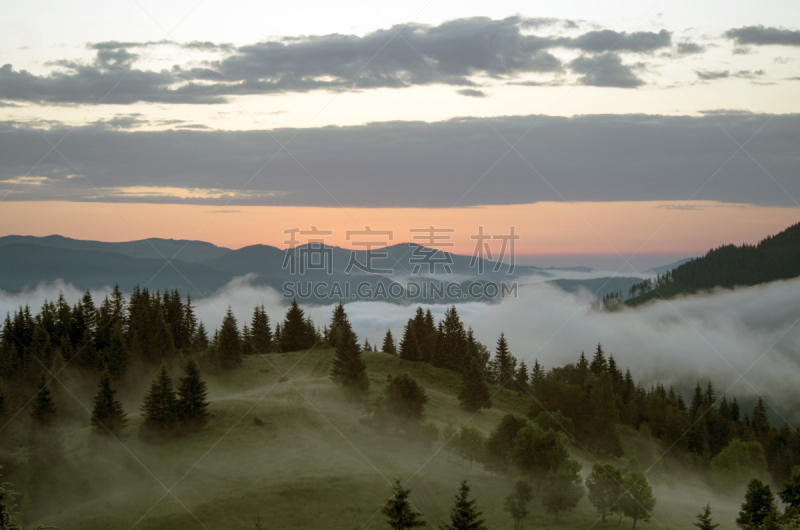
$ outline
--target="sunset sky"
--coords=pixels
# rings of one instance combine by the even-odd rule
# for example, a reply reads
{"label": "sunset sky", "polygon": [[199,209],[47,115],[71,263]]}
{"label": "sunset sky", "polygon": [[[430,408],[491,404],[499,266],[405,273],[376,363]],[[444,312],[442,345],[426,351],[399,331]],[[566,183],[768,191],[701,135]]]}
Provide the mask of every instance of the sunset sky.
{"label": "sunset sky", "polygon": [[156,237],[203,240],[231,248],[260,243],[283,246],[285,229],[314,227],[334,231],[329,243],[347,247],[345,232],[365,227],[394,231],[393,243],[411,241],[410,229],[432,226],[454,229],[454,251],[471,254],[479,225],[498,235],[514,227],[520,238],[516,252],[529,262],[544,265],[586,265],[614,268],[636,254],[635,266],[656,266],[726,243],[755,242],[800,220],[800,153],[800,26],[793,1],[735,2],[579,1],[571,2],[371,1],[266,3],[198,1],[164,3],[138,0],[127,3],[26,2],[5,6],[0,35],[0,234],[61,235],[77,238],[117,241]]}

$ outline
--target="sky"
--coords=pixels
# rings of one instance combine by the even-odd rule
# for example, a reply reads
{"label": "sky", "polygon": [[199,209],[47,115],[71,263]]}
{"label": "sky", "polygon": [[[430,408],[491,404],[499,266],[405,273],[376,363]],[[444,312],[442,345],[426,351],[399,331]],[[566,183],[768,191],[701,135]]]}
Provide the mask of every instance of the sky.
{"label": "sky", "polygon": [[159,2],[136,0],[129,2],[24,2],[5,6],[0,36],[0,234],[50,235],[117,241],[155,237],[204,240],[232,248],[260,243],[282,246],[285,229],[318,227],[332,232],[331,243],[346,246],[346,230],[393,230],[394,242],[410,241],[412,229],[437,225],[454,230],[455,251],[470,253],[479,226],[498,234],[514,226],[520,237],[517,253],[535,264],[609,266],[639,256],[641,267],[659,265],[727,243],[753,243],[798,221],[800,214],[797,140],[800,136],[800,8],[790,1],[674,2],[647,1],[483,2],[430,0],[402,2],[294,2],[278,6],[255,2]]}

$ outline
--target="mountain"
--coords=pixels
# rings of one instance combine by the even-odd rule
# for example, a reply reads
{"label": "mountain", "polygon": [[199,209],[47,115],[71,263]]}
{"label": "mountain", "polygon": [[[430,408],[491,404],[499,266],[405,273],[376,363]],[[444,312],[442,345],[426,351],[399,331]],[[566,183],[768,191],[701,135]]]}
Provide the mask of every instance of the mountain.
{"label": "mountain", "polygon": [[[333,247],[317,249],[301,245],[293,255],[287,250],[265,245],[254,245],[233,250],[200,241],[153,239],[115,243],[78,240],[55,235],[44,237],[22,236],[0,236],[0,290],[17,292],[60,279],[81,289],[97,289],[118,285],[126,292],[136,285],[155,291],[176,288],[195,297],[210,294],[237,277],[252,275],[251,284],[271,287],[291,298],[314,303],[326,302],[332,298],[375,299],[404,303],[417,301],[453,303],[466,300],[491,300],[484,294],[462,294],[473,284],[480,287],[514,281],[529,276],[552,277],[557,269],[518,265],[512,271],[507,264],[445,252],[432,255],[432,249],[415,244],[403,243],[372,251],[371,268],[364,269],[368,262],[366,252]],[[330,263],[329,269],[309,265],[304,272],[287,267],[295,256],[301,261],[304,255],[314,263]],[[578,288],[568,282],[564,286],[569,289]],[[177,258],[168,263],[164,258],[171,258],[177,254]],[[571,267],[569,271],[591,269]],[[455,288],[451,291],[443,291],[448,285]]]}
{"label": "mountain", "polygon": [[639,277],[599,277],[601,278],[583,279],[560,279],[552,280],[548,282],[557,286],[567,292],[573,293],[577,292],[581,289],[585,289],[592,293],[594,298],[601,299],[608,294],[618,292],[627,293],[632,285],[640,283],[643,280]]}
{"label": "mountain", "polygon": [[210,243],[201,241],[152,238],[127,242],[106,242],[86,240],[78,240],[56,235],[43,237],[10,235],[0,238],[0,247],[21,243],[25,243],[49,248],[58,249],[84,251],[96,251],[121,254],[134,258],[153,259],[165,260],[175,258],[185,262],[199,262],[218,257],[230,252],[231,249],[216,246]]}
{"label": "mountain", "polygon": [[688,294],[720,287],[731,288],[738,286],[749,286],[772,281],[800,276],[800,222],[775,235],[767,237],[756,245],[726,245],[709,251],[705,256],[687,262],[664,274],[652,290],[625,302],[627,305],[635,306],[655,298],[669,298],[681,294]]}
{"label": "mountain", "polygon": [[690,258],[685,258],[666,265],[661,266],[652,268],[643,272],[650,274],[664,274],[671,271],[679,266],[692,260],[698,258],[694,257],[688,257]]}

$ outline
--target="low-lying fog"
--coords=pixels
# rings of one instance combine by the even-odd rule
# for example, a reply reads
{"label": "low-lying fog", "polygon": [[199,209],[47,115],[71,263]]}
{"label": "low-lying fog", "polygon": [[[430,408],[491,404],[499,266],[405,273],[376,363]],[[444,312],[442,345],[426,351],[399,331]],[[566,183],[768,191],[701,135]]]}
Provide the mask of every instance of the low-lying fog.
{"label": "low-lying fog", "polygon": [[[598,342],[614,355],[620,365],[630,367],[637,379],[651,379],[684,387],[712,377],[719,395],[726,391],[740,397],[759,394],[787,420],[796,421],[795,405],[800,404],[797,385],[800,375],[800,284],[799,279],[682,298],[638,308],[609,313],[590,309],[590,293],[569,294],[534,277],[530,282],[520,283],[518,297],[493,304],[465,302],[457,307],[462,320],[474,329],[476,337],[492,350],[501,331],[505,333],[515,356],[530,365],[535,357],[547,368],[576,360],[582,349],[589,356]],[[263,303],[273,325],[283,317],[286,302],[274,289],[249,285],[249,278],[238,278],[208,298],[195,300],[197,314],[210,331],[219,326],[226,309],[230,304],[241,326],[250,320],[254,306]],[[360,338],[379,344],[390,327],[398,342],[405,324],[417,305],[404,306],[380,301],[347,303],[346,310]],[[36,312],[45,298],[53,300],[62,292],[71,304],[83,294],[70,285],[57,282],[20,294],[0,293],[0,310],[4,313],[27,303]],[[330,318],[333,304],[322,306],[302,306],[321,328]],[[440,319],[448,306],[431,304],[430,309]],[[93,292],[94,300],[99,303],[105,293]]]}

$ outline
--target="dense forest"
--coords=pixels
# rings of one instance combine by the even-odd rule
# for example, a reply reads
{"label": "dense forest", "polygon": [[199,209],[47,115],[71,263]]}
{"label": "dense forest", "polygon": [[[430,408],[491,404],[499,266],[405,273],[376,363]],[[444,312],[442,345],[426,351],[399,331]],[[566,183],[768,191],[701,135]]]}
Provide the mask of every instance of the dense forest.
{"label": "dense forest", "polygon": [[[96,305],[89,291],[72,307],[63,298],[45,303],[36,315],[26,306],[6,316],[0,335],[0,419],[5,431],[0,446],[4,466],[29,466],[31,502],[47,505],[49,474],[66,472],[52,425],[69,423],[91,425],[98,438],[123,437],[128,416],[115,396],[116,388],[134,379],[152,378],[150,388],[141,398],[140,438],[156,445],[202,431],[209,417],[204,376],[236,369],[247,355],[269,355],[320,348],[335,349],[329,376],[365,412],[364,425],[417,439],[432,448],[436,443],[464,465],[482,464],[485,470],[517,481],[506,507],[516,526],[525,518],[527,503],[534,494],[555,517],[575,507],[585,493],[579,463],[569,456],[569,447],[590,455],[595,465],[586,483],[591,502],[603,516],[616,512],[635,521],[648,519],[655,503],[646,476],[686,466],[705,475],[710,487],[719,492],[737,493],[751,480],[747,495],[764,498],[770,486],[786,491],[786,503],[794,507],[800,484],[800,433],[787,425],[770,425],[764,402],[759,398],[752,410],[743,410],[737,397],[718,395],[712,381],[697,382],[693,394],[685,396],[656,382],[641,383],[599,344],[588,358],[582,351],[575,362],[547,369],[534,359],[530,366],[515,357],[504,334],[499,335],[493,352],[478,341],[452,305],[438,323],[429,310],[418,307],[396,339],[389,329],[379,350],[414,365],[428,364],[457,375],[461,382],[458,399],[463,408],[474,414],[490,407],[500,391],[520,395],[530,404],[526,416],[507,414],[488,436],[471,426],[440,426],[424,420],[428,398],[421,384],[406,373],[391,377],[379,397],[372,395],[363,351],[378,351],[377,345],[361,344],[341,302],[321,329],[293,302],[274,328],[263,306],[255,307],[248,323],[240,326],[230,308],[211,336],[195,316],[191,300],[174,291],[162,293],[135,288],[127,301],[118,289]],[[74,408],[60,387],[64,378],[77,378],[97,388],[92,415]],[[383,511],[392,523],[413,515],[405,500],[409,492],[398,483]],[[456,497],[452,529],[466,512],[479,521],[465,481]],[[633,446],[623,443],[622,432],[633,432],[642,443]],[[26,465],[15,456],[22,447],[29,451]],[[604,462],[625,457],[624,469]],[[177,369],[182,375],[175,386],[170,375]],[[773,505],[773,522],[780,520]]]}
{"label": "dense forest", "polygon": [[767,237],[756,245],[725,245],[709,251],[705,256],[685,263],[653,280],[646,280],[631,287],[628,293],[618,293],[605,302],[611,305],[625,299],[626,304],[634,306],[653,299],[668,298],[681,294],[693,293],[718,287],[731,288],[738,286],[749,286],[776,280],[793,278],[800,275],[800,222],[775,235]]}

